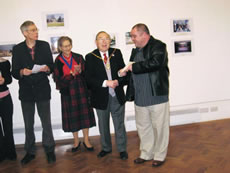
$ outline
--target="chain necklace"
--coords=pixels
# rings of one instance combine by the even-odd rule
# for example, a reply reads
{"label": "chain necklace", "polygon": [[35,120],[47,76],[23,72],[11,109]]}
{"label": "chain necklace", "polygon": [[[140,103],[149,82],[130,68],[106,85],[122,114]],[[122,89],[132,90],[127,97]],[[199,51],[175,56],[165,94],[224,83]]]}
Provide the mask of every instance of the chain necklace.
{"label": "chain necklace", "polygon": [[[105,65],[106,69],[109,70],[110,70],[110,60],[113,55],[114,57],[114,54],[116,50],[115,48],[114,50],[110,56],[109,56],[106,64]],[[103,60],[103,58],[99,56],[92,52],[90,53],[92,54],[96,57],[102,60]]]}

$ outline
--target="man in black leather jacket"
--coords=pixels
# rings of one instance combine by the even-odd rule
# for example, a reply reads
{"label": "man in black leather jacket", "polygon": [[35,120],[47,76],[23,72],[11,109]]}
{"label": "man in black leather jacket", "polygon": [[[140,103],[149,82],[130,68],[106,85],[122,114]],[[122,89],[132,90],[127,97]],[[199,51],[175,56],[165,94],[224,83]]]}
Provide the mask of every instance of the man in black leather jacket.
{"label": "man in black leather jacket", "polygon": [[169,101],[168,97],[169,93],[169,79],[168,58],[166,46],[163,42],[152,37],[149,32],[148,27],[144,24],[136,24],[131,31],[131,37],[136,47],[132,52],[130,60],[130,65],[120,71],[120,76],[125,76],[127,72],[129,79],[129,83],[127,89],[126,98],[129,102],[134,100],[135,106],[136,126],[140,140],[140,148],[141,152],[139,157],[133,161],[134,163],[139,164],[143,163],[148,160],[153,160],[151,165],[155,167],[162,165],[166,158],[169,140]]}

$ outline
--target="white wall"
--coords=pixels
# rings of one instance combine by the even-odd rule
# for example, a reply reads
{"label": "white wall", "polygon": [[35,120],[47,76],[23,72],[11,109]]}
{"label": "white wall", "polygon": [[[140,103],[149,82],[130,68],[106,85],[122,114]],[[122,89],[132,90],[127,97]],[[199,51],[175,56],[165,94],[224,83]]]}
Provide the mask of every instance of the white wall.
{"label": "white wall", "polygon": [[[230,117],[230,110],[228,105],[230,104],[230,80],[227,74],[230,74],[229,61],[230,47],[228,42],[230,39],[230,15],[229,11],[230,5],[230,1],[226,0],[195,0],[191,1],[187,0],[163,0],[159,1],[153,0],[115,0],[111,1],[107,0],[99,0],[95,1],[89,0],[82,1],[76,0],[39,0],[0,0],[0,20],[1,22],[0,43],[18,43],[24,39],[19,29],[20,25],[26,20],[33,20],[40,30],[39,35],[40,39],[49,41],[49,36],[64,34],[70,36],[73,40],[73,51],[86,55],[95,48],[94,41],[95,34],[101,30],[116,34],[118,43],[117,47],[121,49],[126,63],[128,62],[130,54],[131,48],[125,45],[125,32],[129,31],[134,24],[141,22],[147,24],[153,36],[165,42],[168,45],[170,74],[170,88],[171,124],[174,125],[218,119]],[[23,127],[24,127],[20,104],[18,100],[18,88],[17,81],[15,80],[10,86],[14,104],[14,126],[16,143],[24,143]],[[60,97],[59,93],[55,89],[55,85],[51,79],[52,93],[52,120],[54,127],[55,139],[62,139],[71,137],[71,134],[64,133],[60,130],[61,124]],[[57,12],[58,11],[65,11],[68,21],[68,27],[64,29],[45,29],[43,19],[45,13]],[[172,36],[171,31],[170,20],[180,18],[191,18],[193,22],[193,26],[194,30],[192,35]],[[173,56],[172,51],[172,40],[183,38],[193,39],[194,43],[194,54],[189,56]],[[128,131],[135,130],[133,103],[126,103],[126,126]],[[36,115],[37,141],[41,141],[40,128],[40,120]],[[98,135],[98,127],[90,129],[90,135]],[[110,131],[113,132],[112,126]]]}

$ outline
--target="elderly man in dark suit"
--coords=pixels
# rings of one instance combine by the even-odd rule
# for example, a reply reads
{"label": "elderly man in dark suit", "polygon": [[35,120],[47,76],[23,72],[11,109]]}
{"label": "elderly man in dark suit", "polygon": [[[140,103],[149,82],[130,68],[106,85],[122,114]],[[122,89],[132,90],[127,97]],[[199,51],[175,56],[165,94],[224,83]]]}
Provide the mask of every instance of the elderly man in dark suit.
{"label": "elderly man in dark suit", "polygon": [[111,39],[108,33],[101,31],[96,36],[96,41],[97,49],[90,53],[86,55],[86,77],[89,88],[91,92],[91,104],[96,110],[98,116],[101,139],[102,150],[98,155],[98,157],[103,157],[108,154],[112,152],[112,148],[110,130],[110,113],[111,113],[114,125],[115,131],[116,146],[122,160],[126,160],[128,157],[126,150],[126,132],[124,122],[125,100],[125,96],[123,88],[126,82],[124,77],[118,77],[118,70],[125,66],[122,56],[121,51],[118,49],[110,48]]}

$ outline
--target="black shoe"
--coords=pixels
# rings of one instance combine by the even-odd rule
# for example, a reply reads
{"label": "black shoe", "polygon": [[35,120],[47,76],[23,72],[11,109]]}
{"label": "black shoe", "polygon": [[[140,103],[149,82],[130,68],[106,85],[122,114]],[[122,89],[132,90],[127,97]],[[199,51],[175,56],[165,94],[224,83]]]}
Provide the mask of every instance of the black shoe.
{"label": "black shoe", "polygon": [[89,151],[94,151],[94,147],[87,147],[85,143],[83,142],[84,147]]}
{"label": "black shoe", "polygon": [[28,163],[36,157],[34,156],[36,155],[32,154],[27,153],[21,161],[21,164],[24,165]]}
{"label": "black shoe", "polygon": [[56,157],[54,152],[49,152],[47,153],[46,154],[48,163],[52,163],[56,162]]}
{"label": "black shoe", "polygon": [[147,160],[140,158],[138,158],[134,160],[134,163],[137,164],[141,164],[147,161]]}
{"label": "black shoe", "polygon": [[4,157],[0,157],[0,163],[4,161],[6,159]]}
{"label": "black shoe", "polygon": [[110,151],[106,151],[102,150],[97,156],[99,158],[103,157],[112,152]]}
{"label": "black shoe", "polygon": [[81,142],[80,141],[77,147],[73,147],[72,150],[72,152],[77,152],[80,147]]}
{"label": "black shoe", "polygon": [[123,160],[127,160],[128,158],[128,154],[125,150],[124,152],[120,152],[120,158]]}
{"label": "black shoe", "polygon": [[17,160],[17,155],[15,154],[10,155],[6,156],[6,159],[13,161]]}
{"label": "black shoe", "polygon": [[158,167],[162,165],[162,163],[163,165],[165,161],[163,161],[153,160],[152,165],[154,167]]}

